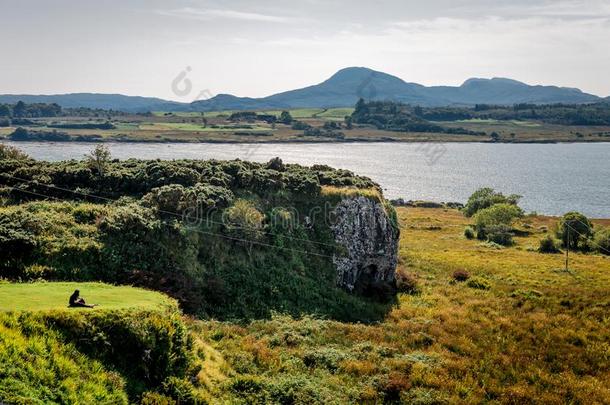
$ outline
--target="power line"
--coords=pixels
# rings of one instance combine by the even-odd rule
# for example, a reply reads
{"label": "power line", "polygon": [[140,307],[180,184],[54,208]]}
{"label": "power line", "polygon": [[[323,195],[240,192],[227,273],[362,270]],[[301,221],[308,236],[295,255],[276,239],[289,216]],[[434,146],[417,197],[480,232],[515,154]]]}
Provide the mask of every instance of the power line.
{"label": "power line", "polygon": [[[54,189],[67,192],[85,197],[95,198],[104,201],[111,202],[115,202],[118,200],[89,193],[81,192],[74,190],[52,185],[37,182],[32,180],[24,179],[4,173],[0,174],[15,180],[46,187],[47,188]],[[312,241],[308,239],[299,238],[286,235],[283,235],[283,237],[298,241],[301,241],[318,245],[326,246],[332,248],[337,248],[337,244],[330,244],[322,242]],[[157,209],[158,212],[184,219],[183,215],[179,213],[165,210]],[[227,225],[224,223],[219,221],[215,221],[207,218],[206,221],[219,225]],[[235,226],[231,226],[236,229],[248,230],[250,228]],[[265,230],[264,234],[271,236],[276,236],[272,233]]]}
{"label": "power line", "polygon": [[[213,232],[204,231],[202,230],[187,226],[186,228],[192,231],[202,234],[221,237],[230,240],[249,243],[272,248],[310,255],[333,259],[333,256],[303,250],[277,246],[271,244],[250,239],[240,238]],[[68,200],[57,197],[39,193],[19,188],[20,187],[9,186],[9,188],[23,192],[46,198],[51,198],[55,200],[69,202]],[[173,224],[165,222],[164,220],[160,219],[161,223],[167,226],[172,226]],[[115,200],[108,199],[108,200],[115,201]]]}

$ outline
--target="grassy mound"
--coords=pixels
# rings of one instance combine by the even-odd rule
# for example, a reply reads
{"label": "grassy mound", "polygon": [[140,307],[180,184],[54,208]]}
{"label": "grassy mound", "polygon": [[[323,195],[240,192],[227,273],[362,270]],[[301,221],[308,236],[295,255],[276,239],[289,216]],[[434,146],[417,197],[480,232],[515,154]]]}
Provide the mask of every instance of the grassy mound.
{"label": "grassy mound", "polygon": [[69,308],[70,311],[94,311],[127,309],[150,310],[163,309],[174,306],[175,302],[163,294],[157,292],[145,290],[128,286],[112,286],[103,283],[89,282],[78,283],[74,282],[38,282],[36,283],[0,283],[0,311],[42,311],[68,309],[68,299],[75,289],[79,289],[81,294],[88,303],[94,303],[99,305],[94,309],[80,308]]}
{"label": "grassy mound", "polygon": [[[0,338],[0,402],[17,403],[125,403],[136,400],[147,391],[171,384],[189,384],[184,378],[192,364],[192,342],[176,302],[160,293],[125,286],[117,287],[96,283],[0,283],[0,290]],[[68,308],[67,299],[74,289],[79,289],[89,302],[101,303],[96,309]]]}

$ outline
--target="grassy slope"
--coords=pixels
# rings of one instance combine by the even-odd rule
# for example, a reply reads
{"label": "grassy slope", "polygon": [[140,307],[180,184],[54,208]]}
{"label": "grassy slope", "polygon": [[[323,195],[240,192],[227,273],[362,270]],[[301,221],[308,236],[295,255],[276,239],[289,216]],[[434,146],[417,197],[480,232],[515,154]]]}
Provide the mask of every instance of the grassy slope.
{"label": "grassy slope", "polygon": [[[94,303],[100,305],[92,310],[109,310],[128,309],[151,310],[159,309],[173,304],[172,300],[160,293],[127,286],[111,286],[106,284],[89,282],[84,283],[70,282],[41,282],[39,283],[0,283],[0,311],[33,311],[67,309],[69,297],[75,289],[79,289],[82,297],[89,303]],[[71,308],[70,311],[76,311],[80,310],[91,311],[91,309]]]}
{"label": "grassy slope", "polygon": [[[399,304],[381,323],[371,325],[353,324],[307,318],[299,320],[279,316],[270,321],[257,321],[245,326],[218,322],[196,322],[192,328],[211,346],[202,351],[210,354],[203,363],[209,373],[202,372],[198,378],[207,386],[210,397],[219,396],[217,400],[282,402],[288,399],[301,403],[350,403],[396,400],[421,404],[444,403],[610,403],[610,397],[610,299],[610,258],[597,255],[572,254],[572,273],[562,272],[563,255],[542,255],[533,250],[544,235],[543,225],[551,229],[557,219],[542,217],[527,219],[530,236],[517,238],[516,247],[497,250],[463,238],[463,228],[469,221],[455,210],[402,208],[397,210],[402,224],[400,266],[418,275],[421,291],[419,295],[401,295]],[[487,281],[491,288],[483,290],[452,281],[452,272],[464,268],[473,276]]]}
{"label": "grassy slope", "polygon": [[[145,389],[158,387],[159,381],[181,368],[182,356],[187,355],[188,343],[181,334],[182,323],[176,302],[161,293],[125,286],[116,287],[100,283],[45,282],[27,283],[15,283],[1,282],[0,287],[0,403],[30,404],[39,403],[100,403],[125,404],[136,399]],[[74,289],[80,289],[82,295],[90,302],[101,303],[96,309],[67,308],[67,299]]]}

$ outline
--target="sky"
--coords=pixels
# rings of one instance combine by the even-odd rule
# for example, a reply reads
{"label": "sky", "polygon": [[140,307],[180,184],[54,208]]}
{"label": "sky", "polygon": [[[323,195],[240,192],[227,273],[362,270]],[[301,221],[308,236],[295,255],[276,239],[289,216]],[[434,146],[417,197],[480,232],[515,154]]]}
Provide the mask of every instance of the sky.
{"label": "sky", "polygon": [[508,77],[528,83],[574,87],[605,97],[610,95],[610,0],[515,0],[511,1],[479,0],[400,0],[376,1],[300,0],[296,2],[273,0],[244,1],[214,0],[113,0],[99,1],[77,0],[0,0],[0,94],[56,94],[76,92],[115,93],[156,97],[187,102],[221,93],[258,97],[322,82],[338,70],[350,66],[363,66],[395,75],[406,81],[429,85],[459,85],[471,77]]}

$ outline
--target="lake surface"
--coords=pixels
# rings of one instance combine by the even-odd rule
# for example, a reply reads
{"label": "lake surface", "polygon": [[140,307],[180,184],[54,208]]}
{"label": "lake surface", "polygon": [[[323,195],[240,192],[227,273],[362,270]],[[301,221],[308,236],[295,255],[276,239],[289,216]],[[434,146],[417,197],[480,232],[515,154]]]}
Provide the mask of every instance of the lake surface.
{"label": "lake surface", "polygon": [[[186,158],[195,159],[245,159],[264,162],[277,155],[286,162],[306,165],[326,164],[334,167],[348,169],[371,178],[383,186],[387,198],[397,198],[465,202],[470,194],[479,187],[489,186],[506,193],[515,193],[523,195],[521,205],[525,210],[554,215],[559,215],[572,210],[580,211],[589,216],[610,218],[610,143],[584,144],[498,144],[464,143],[432,144],[402,143],[269,144],[221,144],[157,143],[153,144],[135,143],[107,143],[115,158],[170,159]],[[20,148],[34,158],[52,161],[81,158],[95,145],[87,143],[65,143],[5,142]]]}

